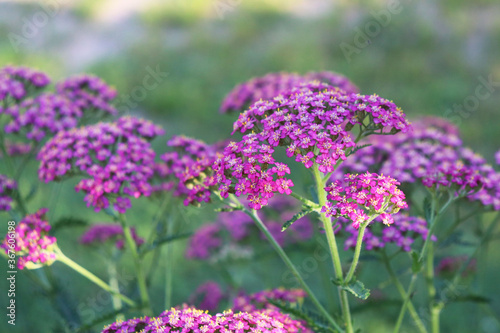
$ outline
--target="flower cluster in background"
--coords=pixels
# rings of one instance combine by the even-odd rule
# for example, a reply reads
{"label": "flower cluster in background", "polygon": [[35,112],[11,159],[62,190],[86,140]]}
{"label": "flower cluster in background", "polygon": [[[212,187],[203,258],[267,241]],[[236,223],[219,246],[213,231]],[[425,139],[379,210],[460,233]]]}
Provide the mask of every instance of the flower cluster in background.
{"label": "flower cluster in background", "polygon": [[[81,237],[80,239],[80,243],[86,245],[93,245],[105,243],[109,240],[114,240],[117,248],[121,250],[124,248],[124,239],[123,226],[116,224],[96,224],[89,227]],[[139,246],[144,243],[144,239],[138,236],[134,228],[132,226],[131,233],[133,238],[137,246]]]}
{"label": "flower cluster in background", "polygon": [[370,137],[359,144],[371,144],[347,159],[336,171],[333,175],[334,179],[341,179],[346,172],[364,172],[368,170],[389,175],[404,183],[413,183],[418,182],[427,187],[434,187],[438,189],[451,189],[457,194],[466,194],[470,200],[478,200],[485,206],[492,205],[495,210],[500,209],[500,173],[487,163],[485,159],[468,148],[463,147],[456,128],[443,119],[437,118],[425,118],[413,123],[413,131],[406,133],[400,133],[382,140],[377,137]]}
{"label": "flower cluster in background", "polygon": [[[35,213],[26,216],[18,223],[15,229],[15,245],[14,249],[17,256],[17,264],[19,269],[24,269],[25,267],[29,269],[36,268],[44,264],[49,264],[57,258],[51,247],[56,243],[56,238],[47,234],[51,228],[49,224],[45,219],[45,215],[47,212],[47,208],[42,208]],[[9,244],[6,237],[1,246],[8,253]]]}
{"label": "flower cluster in background", "polygon": [[278,310],[278,308],[270,303],[269,299],[280,302],[291,304],[301,303],[306,296],[305,290],[299,289],[292,289],[276,288],[278,289],[265,290],[249,295],[242,293],[235,298],[233,302],[233,311],[240,311],[249,312],[261,309],[265,309]]}
{"label": "flower cluster in background", "polygon": [[268,200],[278,193],[290,194],[293,182],[285,176],[291,171],[287,165],[276,161],[274,152],[277,146],[285,146],[287,155],[310,169],[315,164],[323,174],[332,172],[338,160],[344,160],[346,150],[355,146],[349,131],[356,124],[367,134],[379,134],[394,131],[406,131],[410,128],[403,112],[393,103],[376,95],[367,96],[356,94],[348,94],[336,88],[320,83],[309,83],[292,89],[271,100],[255,102],[247,111],[241,113],[234,125],[234,132],[239,131],[245,134],[240,142],[232,141],[224,150],[224,155],[216,160],[214,168],[222,196],[227,197],[228,193],[234,193],[238,196],[246,195],[251,208],[258,209],[267,204]]}
{"label": "flower cluster in background", "polygon": [[225,297],[224,293],[218,283],[214,281],[207,281],[199,286],[189,298],[188,301],[189,304],[194,306],[198,309],[210,311],[214,311],[218,308],[220,303]]}
{"label": "flower cluster in background", "polygon": [[154,175],[155,152],[151,147],[150,140],[164,133],[163,129],[149,121],[127,116],[120,118],[112,123],[103,123],[59,132],[43,146],[38,155],[40,162],[38,174],[41,181],[49,182],[62,179],[67,176],[80,175],[84,177],[76,186],[76,191],[86,192],[85,201],[97,211],[109,207],[109,198],[114,199],[114,207],[118,212],[123,213],[132,206],[129,197],[137,198],[151,195],[152,187],[148,180]]}
{"label": "flower cluster in background", "polygon": [[[251,257],[255,250],[251,245],[252,236],[254,237],[259,235],[263,240],[264,237],[258,230],[254,223],[248,215],[240,211],[219,213],[217,222],[204,224],[198,229],[192,237],[186,251],[186,257],[191,259],[214,260],[225,259],[228,255],[232,258],[244,257],[242,258]],[[296,201],[293,199],[285,197],[278,197],[271,200],[269,207],[262,211],[262,216],[264,223],[280,245],[283,246],[305,241],[309,240],[313,235],[314,231],[313,226],[308,217],[304,217],[298,220],[285,232],[281,232],[283,221],[290,219],[297,210]]]}
{"label": "flower cluster in background", "polygon": [[[468,260],[468,255],[463,255],[461,256],[451,256],[445,257],[441,260],[436,268],[436,273],[444,277],[450,278],[454,276]],[[464,269],[461,274],[463,278],[475,272],[477,267],[477,261],[474,257],[474,259],[470,260],[467,265]]]}
{"label": "flower cluster in background", "polygon": [[319,81],[343,90],[347,93],[358,93],[359,89],[349,80],[345,77],[337,73],[325,71],[326,72],[310,72],[304,75],[283,72],[267,74],[261,77],[257,77],[236,86],[224,99],[220,109],[221,113],[227,113],[237,111],[242,111],[251,104],[260,100],[268,100],[273,98],[285,91],[293,88],[301,84],[313,81]]}
{"label": "flower cluster in background", "polygon": [[328,217],[348,217],[352,222],[352,226],[356,229],[373,215],[380,216],[384,224],[389,225],[393,223],[393,219],[392,214],[397,213],[400,209],[409,207],[406,202],[404,193],[397,187],[400,183],[393,178],[373,173],[367,172],[363,174],[348,174],[344,176],[344,184],[338,179],[325,188],[327,195],[328,202],[322,207],[322,211]]}
{"label": "flower cluster in background", "polygon": [[12,192],[17,188],[17,184],[14,180],[10,179],[6,176],[0,174],[0,211],[4,211],[12,209],[11,208],[12,196]]}
{"label": "flower cluster in background", "polygon": [[166,332],[205,332],[210,333],[225,332],[229,333],[266,332],[281,333],[310,332],[299,322],[290,318],[288,315],[275,311],[269,310],[257,311],[249,313],[243,312],[236,313],[228,311],[214,315],[211,315],[202,310],[191,308],[173,309],[165,311],[159,316],[152,318],[146,317],[139,319],[133,319],[122,322],[117,322],[105,327],[102,333],[118,333],[125,332],[129,333]]}
{"label": "flower cluster in background", "polygon": [[[50,78],[45,73],[25,67],[6,66],[0,69],[0,101],[3,101],[7,105],[13,102],[18,101],[26,97],[30,91],[30,89],[38,89],[46,87],[50,82]],[[0,114],[4,111],[0,106]]]}
{"label": "flower cluster in background", "polygon": [[183,197],[185,205],[194,204],[210,201],[212,191],[216,185],[211,168],[217,154],[219,144],[209,145],[201,141],[184,136],[174,136],[167,142],[167,146],[174,148],[174,151],[165,153],[161,156],[161,162],[155,164],[155,173],[159,179],[159,184],[155,185],[153,189],[156,192],[173,190],[174,196]]}
{"label": "flower cluster in background", "polygon": [[[423,218],[412,216],[405,214],[396,214],[393,218],[393,223],[389,226],[382,225],[382,220],[380,217],[375,219],[366,230],[363,236],[363,243],[367,251],[380,249],[389,244],[393,244],[402,250],[407,252],[411,251],[411,247],[416,240],[420,239],[425,240],[428,234],[428,227],[427,222]],[[342,235],[347,235],[344,244],[344,250],[355,248],[359,230],[353,226],[351,221],[341,217],[335,227],[335,231]],[[436,241],[436,237],[432,236],[432,240]]]}

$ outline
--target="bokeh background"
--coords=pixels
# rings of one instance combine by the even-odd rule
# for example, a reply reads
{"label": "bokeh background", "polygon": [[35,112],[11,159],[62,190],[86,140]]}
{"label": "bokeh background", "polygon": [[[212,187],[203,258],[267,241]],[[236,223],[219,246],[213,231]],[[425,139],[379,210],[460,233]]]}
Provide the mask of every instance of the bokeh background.
{"label": "bokeh background", "polygon": [[[147,117],[164,126],[168,134],[155,143],[160,151],[164,149],[167,138],[175,134],[184,134],[211,142],[225,138],[230,134],[235,115],[220,115],[218,110],[224,95],[235,85],[252,77],[278,71],[297,72],[332,70],[349,77],[366,94],[375,93],[392,100],[414,119],[424,115],[444,116],[457,123],[467,145],[493,162],[493,153],[500,148],[500,3],[495,0],[403,0],[399,1],[311,0],[91,0],[85,1],[50,0],[42,2],[30,1],[0,2],[0,64],[26,65],[45,71],[55,80],[82,72],[96,74],[117,88],[122,96],[137,92],[149,70],[154,69],[163,73],[156,88],[127,103],[123,97],[117,98],[121,113]],[[472,304],[451,305],[442,315],[442,332],[500,332],[499,322],[492,318],[500,313],[498,279],[500,275],[499,254],[490,250],[483,291],[492,298],[491,314]],[[55,332],[58,320],[50,302],[41,297],[22,274],[17,274],[17,325],[13,328],[0,320],[0,332]],[[40,193],[30,205],[31,211],[40,206],[50,206],[50,217],[72,216],[100,221],[110,220],[103,214],[95,214],[83,204],[83,195],[74,193],[71,182],[53,186],[40,185]],[[182,303],[198,284],[210,277],[220,279],[217,270],[207,264],[185,261],[183,251],[186,241],[174,245],[177,267],[174,273],[174,304]],[[280,286],[282,265],[272,255],[256,263],[248,263],[232,269],[235,278],[245,282],[251,291]],[[75,242],[84,229],[74,228],[57,231],[60,246],[69,256],[98,274],[105,274],[105,265],[99,253],[90,251]],[[53,268],[64,287],[74,292],[73,305],[81,311],[93,306],[80,303],[98,290],[65,267]],[[371,332],[385,332],[391,328],[398,308],[388,304],[386,316],[374,315],[361,307],[357,325]],[[195,210],[177,205],[172,207],[172,214],[183,214],[189,222],[181,229],[188,231],[215,216],[209,208]],[[461,115],[454,108],[474,99],[477,87],[489,78],[497,83],[487,96]],[[135,205],[130,219],[142,233],[151,217],[152,209],[144,199],[144,205]],[[162,305],[163,266],[161,262],[152,284],[155,307],[159,312]],[[377,283],[382,283],[375,265],[372,271],[365,269],[363,275]],[[1,309],[6,305],[5,282],[2,278]],[[36,162],[32,161],[29,167],[34,176],[24,186],[35,178]],[[6,272],[5,261],[0,260],[0,269]],[[414,332],[409,323],[405,332]],[[314,286],[315,275],[308,279]]]}

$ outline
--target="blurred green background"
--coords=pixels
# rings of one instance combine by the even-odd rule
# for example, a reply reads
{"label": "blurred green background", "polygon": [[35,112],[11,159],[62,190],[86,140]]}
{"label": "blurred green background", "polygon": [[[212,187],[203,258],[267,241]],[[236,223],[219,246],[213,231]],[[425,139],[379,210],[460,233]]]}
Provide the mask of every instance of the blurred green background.
{"label": "blurred green background", "polygon": [[[490,75],[494,82],[500,82],[500,2],[493,0],[394,1],[260,0],[199,0],[133,1],[105,0],[73,1],[52,0],[43,2],[0,2],[0,64],[24,65],[45,70],[55,81],[79,72],[94,73],[116,87],[122,95],[128,95],[141,85],[150,68],[166,73],[157,87],[129,106],[119,98],[120,111],[147,117],[164,126],[168,134],[154,143],[161,152],[168,137],[181,133],[212,142],[229,136],[235,115],[219,115],[218,108],[225,94],[235,85],[252,77],[278,71],[299,72],[329,70],[338,72],[350,78],[366,94],[376,93],[394,101],[413,119],[426,115],[457,115],[452,112],[454,105],[462,105]],[[465,144],[493,161],[493,153],[499,149],[500,83],[465,116],[458,120]],[[18,320],[15,328],[7,326],[3,318],[0,322],[0,332],[52,332],[58,317],[48,302],[35,292],[27,278],[18,273]],[[61,185],[40,185],[40,194],[30,206],[30,210],[49,205],[52,217],[73,216],[100,221],[110,220],[103,214],[95,214],[83,204],[83,195],[74,193],[70,182]],[[174,304],[182,303],[199,283],[210,277],[220,279],[216,270],[205,264],[184,261],[183,252],[186,241],[175,244],[177,268],[174,273]],[[500,332],[500,327],[490,316],[473,305],[452,306],[443,313],[443,332]],[[282,265],[271,256],[262,262],[239,267],[232,273],[252,290],[280,286]],[[102,276],[107,273],[99,252],[91,251],[75,243],[83,228],[62,230],[58,235],[60,246],[67,255]],[[57,265],[54,269],[67,289],[74,291],[74,304],[99,291],[65,267]],[[374,315],[365,310],[356,324],[370,332],[387,332],[393,325],[397,308],[388,306],[387,316]],[[493,308],[500,312],[499,288],[495,285],[500,275],[499,255],[491,250],[485,290],[493,299]],[[191,222],[182,227],[184,231],[194,230],[195,226],[212,219],[214,215],[209,208],[198,210],[180,207],[175,203],[171,214],[182,210]],[[153,205],[135,204],[130,219],[144,235],[154,210]],[[156,311],[162,308],[164,264],[162,262],[153,281]],[[21,185],[27,188],[35,176],[36,163],[32,162],[29,169],[34,176]],[[275,275],[263,277],[269,271],[265,267],[279,267]],[[384,280],[365,271],[365,275],[372,277],[375,284]],[[6,296],[1,294],[0,307],[6,305]],[[405,332],[414,332],[409,322]],[[246,274],[250,269],[256,272],[253,277]],[[7,270],[2,259],[0,269]],[[5,221],[8,215],[0,214]]]}

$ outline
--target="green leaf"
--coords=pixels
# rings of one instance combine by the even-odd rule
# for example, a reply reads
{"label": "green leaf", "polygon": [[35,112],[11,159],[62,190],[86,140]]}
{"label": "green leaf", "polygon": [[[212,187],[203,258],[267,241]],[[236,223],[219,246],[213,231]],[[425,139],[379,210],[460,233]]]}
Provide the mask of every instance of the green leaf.
{"label": "green leaf", "polygon": [[[370,295],[370,290],[366,288],[365,288],[364,284],[360,281],[356,280],[357,281],[353,281],[346,285],[340,285],[341,288],[351,293],[355,296],[361,299],[366,300]],[[332,281],[335,285],[336,283]]]}
{"label": "green leaf", "polygon": [[449,302],[463,302],[482,303],[490,303],[492,300],[489,298],[481,295],[473,294],[468,294],[466,295],[460,295],[449,300]]}
{"label": "green leaf", "polygon": [[430,196],[426,196],[424,199],[423,206],[424,216],[427,222],[430,223],[430,221],[432,213],[432,200]]}
{"label": "green leaf", "polygon": [[315,211],[313,210],[315,209],[308,207],[304,207],[300,212],[296,214],[289,220],[284,223],[282,227],[282,232],[286,230],[289,227],[295,222],[305,216]]}
{"label": "green leaf", "polygon": [[66,228],[77,227],[82,227],[87,226],[90,224],[87,220],[71,217],[63,217],[59,219],[54,223],[53,223],[51,227],[51,231],[54,232],[60,229]]}
{"label": "green leaf", "polygon": [[355,153],[359,150],[363,148],[371,146],[373,144],[366,144],[364,145],[358,146],[351,151],[346,155],[346,157],[350,157],[349,156],[354,154]]}
{"label": "green leaf", "polygon": [[412,250],[410,254],[410,255],[412,259],[412,272],[415,274],[421,271],[423,262],[419,260],[419,254],[416,252]]}
{"label": "green leaf", "polygon": [[173,241],[181,239],[187,238],[193,235],[193,233],[191,232],[185,232],[187,233],[183,233],[167,236],[162,237],[155,240],[152,244],[152,245],[146,248],[140,248],[140,254],[141,256],[155,249],[156,248]]}

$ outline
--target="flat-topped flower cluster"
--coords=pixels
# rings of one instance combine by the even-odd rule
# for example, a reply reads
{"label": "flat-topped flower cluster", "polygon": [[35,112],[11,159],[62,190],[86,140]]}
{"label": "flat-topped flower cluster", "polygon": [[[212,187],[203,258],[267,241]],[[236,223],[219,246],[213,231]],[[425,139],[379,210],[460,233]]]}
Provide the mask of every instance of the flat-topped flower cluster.
{"label": "flat-topped flower cluster", "polygon": [[216,160],[214,167],[222,196],[226,198],[229,193],[247,196],[251,208],[258,209],[265,205],[276,192],[290,194],[293,182],[285,176],[291,172],[287,165],[276,161],[274,153],[277,146],[285,146],[287,156],[303,164],[307,168],[316,167],[325,174],[333,171],[337,161],[346,159],[346,150],[356,146],[349,132],[357,124],[363,132],[381,134],[393,131],[407,131],[410,126],[404,114],[394,103],[375,95],[367,96],[356,94],[350,94],[322,83],[309,83],[292,89],[271,100],[255,102],[247,111],[241,113],[234,125],[233,134],[238,131],[244,134],[242,140],[230,142],[224,150],[224,155]]}

